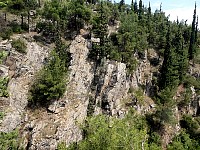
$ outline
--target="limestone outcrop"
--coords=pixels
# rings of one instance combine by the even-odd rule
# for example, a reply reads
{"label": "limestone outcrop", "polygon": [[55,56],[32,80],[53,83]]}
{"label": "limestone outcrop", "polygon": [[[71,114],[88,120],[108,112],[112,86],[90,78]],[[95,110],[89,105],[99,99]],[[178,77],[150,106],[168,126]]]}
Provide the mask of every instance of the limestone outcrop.
{"label": "limestone outcrop", "polygon": [[[0,126],[0,131],[7,132],[11,131],[17,127],[20,128],[21,134],[24,140],[21,146],[33,150],[38,149],[43,150],[54,150],[59,143],[63,142],[69,145],[70,143],[80,141],[82,138],[82,132],[79,125],[85,122],[84,121],[88,114],[89,105],[91,102],[91,97],[94,102],[93,112],[96,114],[104,113],[112,116],[123,117],[128,111],[126,103],[127,103],[127,98],[130,106],[141,112],[150,111],[155,105],[146,97],[144,97],[144,102],[148,105],[142,106],[134,102],[135,99],[134,94],[130,92],[131,88],[135,90],[141,85],[147,86],[151,87],[152,74],[150,68],[150,64],[147,58],[147,53],[146,51],[144,61],[139,61],[138,67],[132,75],[128,75],[126,69],[126,65],[115,61],[105,60],[103,66],[98,66],[87,57],[90,49],[91,41],[78,34],[72,42],[69,48],[69,52],[71,53],[71,60],[68,72],[67,89],[63,97],[57,101],[52,101],[48,108],[34,109],[26,109],[28,96],[28,89],[37,71],[41,69],[45,62],[45,58],[48,57],[49,52],[49,48],[45,46],[42,46],[32,40],[26,41],[28,46],[26,55],[24,55],[17,52],[11,48],[7,51],[10,53],[4,64],[4,75],[11,77],[8,85],[9,97],[5,100],[9,102],[4,109],[6,113]],[[144,94],[148,95],[150,89],[147,88]]]}

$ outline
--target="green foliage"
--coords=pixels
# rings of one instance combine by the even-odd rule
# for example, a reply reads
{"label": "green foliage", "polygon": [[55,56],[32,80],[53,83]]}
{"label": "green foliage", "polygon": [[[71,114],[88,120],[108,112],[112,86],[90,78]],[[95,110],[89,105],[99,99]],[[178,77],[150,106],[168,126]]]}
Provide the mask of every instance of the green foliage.
{"label": "green foliage", "polygon": [[170,24],[168,27],[167,38],[167,42],[164,54],[164,60],[162,65],[161,74],[160,86],[159,86],[161,90],[166,89],[164,88],[169,88],[170,90],[176,88],[179,82],[178,65],[177,58],[174,47],[173,48],[172,41],[173,43],[172,37]]}
{"label": "green foliage", "polygon": [[140,105],[144,104],[144,97],[143,90],[141,89],[137,89],[139,90],[134,91],[134,95],[138,101],[140,103],[138,104],[142,104]]}
{"label": "green foliage", "polygon": [[84,140],[77,144],[70,145],[68,149],[72,150],[76,149],[83,150],[95,150],[93,149],[101,150],[102,148],[106,150],[115,149],[113,150],[124,149],[130,150],[135,149],[142,149],[142,146],[144,149],[148,149],[148,144],[146,140],[147,136],[147,128],[145,120],[142,118],[130,113],[123,119],[118,119],[110,117],[107,117],[102,115],[89,118],[88,119],[84,128],[84,133],[85,137]]}
{"label": "green foliage", "polygon": [[94,60],[100,63],[101,63],[102,59],[108,55],[108,49],[110,48],[110,44],[109,46],[108,44],[107,34],[108,14],[106,10],[107,8],[105,4],[105,3],[101,2],[98,6],[97,10],[98,10],[96,14],[93,18],[92,23],[92,30],[96,38],[99,38],[99,43],[92,43],[92,50],[90,52],[89,57]]}
{"label": "green foliage", "polygon": [[3,40],[10,39],[10,35],[11,37],[13,33],[12,28],[8,27],[1,29],[0,36],[0,38],[1,36]]}
{"label": "green foliage", "polygon": [[12,47],[16,49],[15,50],[21,53],[26,53],[26,50],[27,46],[24,40],[22,39],[16,39],[18,40],[13,40],[12,43]]}
{"label": "green foliage", "polygon": [[178,104],[179,108],[183,108],[185,106],[189,106],[190,102],[191,102],[192,92],[190,88],[188,87],[187,86],[185,92],[181,94],[181,98],[179,99],[181,99],[179,103]]}
{"label": "green foliage", "polygon": [[197,142],[197,141],[191,139],[189,134],[188,134],[183,131],[181,131],[181,133],[173,138],[173,139],[172,143],[169,144],[167,148],[167,150],[175,150],[173,149],[180,150],[196,150],[200,148],[200,146]]}
{"label": "green foliage", "polygon": [[173,113],[173,109],[175,105],[175,101],[173,99],[174,91],[172,91],[168,88],[165,89],[158,93],[157,94],[155,98],[157,105],[158,105],[156,110],[148,119],[151,127],[154,128],[153,126],[156,124],[158,125],[158,129],[156,130],[162,130],[164,126],[168,124],[173,125],[175,122],[174,114]]}
{"label": "green foliage", "polygon": [[194,86],[195,89],[200,89],[200,83],[199,79],[196,78],[190,75],[187,75],[185,78],[184,82],[183,82],[185,87],[189,87],[188,88],[192,86]]}
{"label": "green foliage", "polygon": [[66,82],[65,78],[66,72],[65,63],[59,58],[58,54],[54,51],[53,51],[50,58],[48,63],[38,74],[33,84],[30,89],[30,101],[34,103],[44,104],[50,101],[51,100],[56,100],[60,98],[64,93],[66,89]]}
{"label": "green foliage", "polygon": [[82,0],[66,1],[60,1],[54,0],[50,1],[46,1],[43,8],[40,11],[41,16],[46,20],[43,22],[38,24],[37,26],[41,32],[43,30],[46,35],[55,36],[59,33],[57,33],[58,31],[62,36],[65,36],[66,31],[73,32],[71,31],[75,31],[79,32],[79,30],[86,24],[84,23],[88,23],[91,17],[91,11]]}
{"label": "green foliage", "polygon": [[69,18],[68,26],[71,28],[75,28],[77,31],[82,28],[83,28],[84,24],[85,23],[89,22],[91,16],[91,12],[90,9],[88,9],[83,0],[75,0],[70,2],[68,7],[69,11],[67,15]]}
{"label": "green foliage", "polygon": [[9,133],[0,132],[0,149],[3,150],[15,150],[19,149],[18,146],[19,142],[18,144],[18,131],[13,131]]}
{"label": "green foliage", "polygon": [[199,132],[200,126],[197,121],[193,119],[190,115],[184,115],[180,122],[181,127],[185,129],[186,129],[186,133],[188,133],[192,136],[195,137]]}
{"label": "green foliage", "polygon": [[18,24],[20,23],[15,22],[11,22],[9,25],[9,27],[11,27],[13,32],[16,33],[20,34],[21,33],[28,31],[28,27],[29,29],[28,24],[24,23],[23,24],[23,25]]}
{"label": "green foliage", "polygon": [[4,2],[0,2],[0,8],[6,7],[8,5]]}
{"label": "green foliage", "polygon": [[11,22],[10,26],[11,26],[13,32],[16,33],[22,33],[22,31],[21,27],[18,23],[14,22]]}
{"label": "green foliage", "polygon": [[0,63],[1,65],[6,57],[7,57],[8,53],[5,51],[0,51]]}
{"label": "green foliage", "polygon": [[158,146],[158,149],[161,145],[161,138],[159,134],[155,132],[151,132],[153,133],[150,133],[148,141],[149,144],[154,146],[154,148],[156,144]]}
{"label": "green foliage", "polygon": [[66,144],[63,142],[62,142],[58,144],[57,149],[60,150],[66,150],[67,148],[66,149]]}
{"label": "green foliage", "polygon": [[3,113],[5,112],[0,112],[0,120],[2,120],[5,114]]}
{"label": "green foliage", "polygon": [[197,19],[196,12],[196,4],[195,2],[195,7],[193,16],[192,29],[190,39],[189,52],[188,50],[189,55],[189,59],[192,60],[194,57],[197,51],[196,52],[197,44],[196,46],[197,38],[196,40],[197,36],[194,34],[196,34],[198,29],[197,30],[198,26],[198,23],[196,23],[196,17]]}
{"label": "green foliage", "polygon": [[4,77],[0,77],[0,97],[8,97],[9,95],[7,90],[7,86],[9,79],[9,78]]}
{"label": "green foliage", "polygon": [[89,96],[89,101],[87,109],[87,116],[92,116],[95,110],[96,103],[95,98],[93,98],[90,94]]}

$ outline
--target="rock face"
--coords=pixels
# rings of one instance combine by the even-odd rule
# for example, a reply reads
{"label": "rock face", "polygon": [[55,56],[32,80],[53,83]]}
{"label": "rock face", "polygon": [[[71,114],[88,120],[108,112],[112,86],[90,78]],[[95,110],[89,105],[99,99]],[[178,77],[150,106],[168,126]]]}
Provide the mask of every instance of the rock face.
{"label": "rock face", "polygon": [[45,59],[48,55],[48,49],[44,47],[39,46],[36,42],[29,42],[27,45],[27,54],[25,55],[19,53],[14,50],[10,47],[10,43],[8,41],[7,44],[4,41],[1,45],[4,45],[5,49],[6,50],[10,53],[5,63],[5,67],[3,68],[6,68],[8,73],[7,74],[10,78],[9,85],[8,83],[9,98],[6,98],[7,103],[9,103],[3,110],[6,114],[0,126],[0,131],[4,132],[8,132],[11,131],[17,127],[22,121],[22,117],[25,110],[25,108],[27,104],[27,99],[28,87],[31,82],[32,82],[34,73],[39,70],[43,65],[44,57]]}
{"label": "rock face", "polygon": [[129,85],[128,79],[126,73],[126,65],[122,63],[113,62],[111,61],[107,61],[102,68],[99,68],[101,73],[101,74],[99,77],[96,92],[96,104],[100,103],[100,107],[97,105],[95,112],[97,114],[99,113],[99,109],[100,111],[102,107],[104,111],[104,112],[109,114],[110,115],[115,115],[121,111],[122,107],[122,102],[125,97],[126,97],[130,86]]}
{"label": "rock face", "polygon": [[48,108],[48,112],[45,110],[36,110],[36,112],[31,112],[30,110],[28,117],[28,121],[26,122],[23,130],[25,131],[23,137],[28,137],[24,143],[24,147],[28,146],[32,150],[38,149],[45,150],[52,149],[56,149],[57,145],[61,142],[65,142],[67,145],[73,142],[78,141],[82,139],[82,132],[79,127],[79,126],[84,120],[87,115],[88,97],[90,91],[90,87],[93,77],[93,71],[92,64],[87,59],[88,50],[87,45],[87,40],[80,36],[77,36],[71,44],[70,48],[70,52],[72,57],[71,64],[69,68],[69,77],[67,86],[67,90],[63,98],[58,101],[53,102]]}
{"label": "rock face", "polygon": [[[64,142],[68,145],[73,142],[76,142],[82,139],[82,132],[79,125],[82,124],[88,113],[89,105],[91,102],[91,97],[94,104],[93,112],[96,114],[103,113],[114,116],[123,117],[127,112],[125,105],[127,98],[131,98],[128,92],[130,88],[137,89],[141,85],[147,85],[151,86],[152,75],[150,69],[150,64],[147,59],[145,54],[145,60],[139,62],[139,67],[132,76],[126,74],[126,65],[122,63],[114,62],[106,59],[103,66],[98,66],[93,62],[88,59],[89,46],[92,42],[79,35],[72,41],[69,49],[72,58],[68,73],[67,90],[63,97],[59,100],[52,103],[47,109],[25,110],[27,103],[28,88],[36,71],[38,71],[42,66],[46,57],[48,56],[48,49],[40,46],[34,42],[28,42],[28,50],[26,55],[19,54],[13,50],[10,51],[10,54],[5,63],[7,67],[7,71],[5,71],[10,78],[8,89],[10,96],[8,99],[10,105],[3,110],[6,111],[6,115],[0,127],[0,131],[8,132],[14,129],[19,125],[21,126],[21,135],[24,140],[21,146],[28,149],[52,150],[56,149],[58,143]],[[154,104],[148,104],[148,109]],[[141,110],[147,108],[139,107],[137,108]],[[148,95],[148,88],[146,91],[146,95]],[[132,97],[131,99],[131,106],[136,104],[132,104]]]}

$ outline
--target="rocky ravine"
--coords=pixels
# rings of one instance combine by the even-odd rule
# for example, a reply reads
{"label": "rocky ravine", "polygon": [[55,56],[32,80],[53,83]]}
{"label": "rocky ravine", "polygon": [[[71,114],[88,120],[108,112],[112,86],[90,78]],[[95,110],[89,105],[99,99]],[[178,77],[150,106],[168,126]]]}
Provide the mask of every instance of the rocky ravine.
{"label": "rocky ravine", "polygon": [[[139,62],[139,67],[131,77],[126,74],[126,65],[118,62],[106,60],[103,66],[95,68],[96,67],[95,63],[88,60],[88,56],[90,41],[84,38],[79,34],[72,42],[69,50],[72,55],[71,64],[69,68],[69,77],[67,82],[66,80],[67,90],[63,97],[58,101],[53,102],[47,110],[43,108],[34,110],[32,109],[25,110],[27,103],[27,94],[29,85],[33,79],[34,74],[43,66],[44,58],[48,56],[48,48],[39,46],[36,42],[30,41],[28,43],[28,50],[26,55],[22,55],[12,50],[9,57],[7,59],[7,64],[8,72],[11,72],[9,86],[9,91],[10,97],[3,101],[10,101],[5,110],[6,114],[0,126],[0,130],[4,132],[8,132],[20,126],[20,131],[23,141],[22,146],[33,150],[37,149],[41,150],[56,149],[59,142],[65,142],[67,145],[73,142],[76,142],[82,139],[82,133],[79,126],[83,122],[87,115],[88,105],[91,101],[90,97],[93,97],[95,102],[94,111],[95,114],[103,113],[107,113],[110,115],[115,115],[122,118],[127,112],[127,110],[124,104],[128,98],[131,98],[128,92],[130,88],[137,89],[142,84],[147,87],[145,92],[148,96],[150,85],[151,87],[152,74],[150,69],[150,64],[147,58],[147,52],[144,60]],[[141,113],[152,108],[152,104],[149,103],[149,99],[143,99],[148,104],[144,106],[137,105],[136,109]],[[95,80],[94,76],[97,76],[98,83],[94,85]]]}

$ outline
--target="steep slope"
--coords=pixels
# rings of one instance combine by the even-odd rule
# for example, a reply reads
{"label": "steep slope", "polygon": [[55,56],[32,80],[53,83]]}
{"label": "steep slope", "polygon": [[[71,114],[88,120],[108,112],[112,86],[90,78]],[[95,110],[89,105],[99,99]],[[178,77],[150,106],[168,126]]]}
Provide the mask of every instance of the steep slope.
{"label": "steep slope", "polygon": [[[0,126],[0,131],[7,132],[11,131],[14,129],[23,122],[23,115],[25,112],[25,108],[27,105],[27,98],[28,88],[33,79],[35,73],[43,67],[44,60],[48,55],[49,52],[47,47],[41,46],[39,46],[36,42],[32,41],[28,42],[27,40],[27,52],[25,55],[18,52],[11,48],[10,41],[5,42],[4,40],[0,45],[4,45],[9,53],[9,55],[6,60],[4,66],[6,66],[7,70],[10,80],[8,84],[9,98],[3,99],[1,100],[5,101],[0,103],[2,103],[6,102],[8,105],[4,106],[2,111],[6,113],[3,120]],[[16,38],[20,38],[20,35],[15,37]]]}

